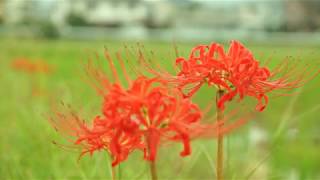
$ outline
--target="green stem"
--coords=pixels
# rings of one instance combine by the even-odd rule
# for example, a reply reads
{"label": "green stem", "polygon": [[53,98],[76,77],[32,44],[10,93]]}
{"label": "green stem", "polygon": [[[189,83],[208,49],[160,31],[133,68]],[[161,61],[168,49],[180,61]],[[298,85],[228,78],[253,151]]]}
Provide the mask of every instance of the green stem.
{"label": "green stem", "polygon": [[[150,170],[151,178],[152,180],[156,180],[158,179],[157,176],[157,172],[156,167],[155,160],[151,161],[150,162]],[[143,108],[142,111],[144,115],[146,121],[149,127],[152,123],[148,115],[148,110],[145,108]],[[149,154],[151,154],[151,144],[150,140],[151,141],[149,136],[146,137],[148,148]]]}
{"label": "green stem", "polygon": [[[223,137],[222,133],[220,133],[222,126],[223,128],[223,124],[222,122],[220,126],[219,124],[217,131],[218,131],[217,148],[217,159],[216,168],[217,180],[223,180],[223,143]],[[224,115],[223,110],[220,110],[217,105],[218,100],[224,95],[225,91],[220,89],[217,91],[216,100],[217,115],[216,119],[218,123],[221,121],[223,121]]]}
{"label": "green stem", "polygon": [[112,173],[112,180],[116,180],[116,172],[114,167],[110,167],[113,169],[111,169]]}
{"label": "green stem", "polygon": [[[111,165],[111,178],[112,180],[116,180],[116,171],[115,167]],[[114,159],[114,157],[110,154],[109,153],[109,158],[111,161],[111,163]]]}
{"label": "green stem", "polygon": [[121,164],[119,164],[118,167],[118,180],[121,180],[122,176],[121,178],[122,175],[121,172],[122,174],[121,169]]}
{"label": "green stem", "polygon": [[151,179],[153,180],[157,180],[158,179],[157,174],[156,166],[155,161],[151,161],[150,163],[150,167]]}

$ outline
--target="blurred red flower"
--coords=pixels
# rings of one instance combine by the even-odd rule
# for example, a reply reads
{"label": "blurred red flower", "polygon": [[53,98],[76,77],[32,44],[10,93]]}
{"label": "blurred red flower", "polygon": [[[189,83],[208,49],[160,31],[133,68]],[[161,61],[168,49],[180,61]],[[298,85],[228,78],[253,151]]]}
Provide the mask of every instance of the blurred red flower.
{"label": "blurred red flower", "polygon": [[26,58],[16,58],[18,59],[14,59],[11,63],[11,67],[16,70],[21,71],[23,71],[29,73],[41,73],[48,74],[52,72],[53,68],[48,64],[42,60],[34,61],[31,60]]}

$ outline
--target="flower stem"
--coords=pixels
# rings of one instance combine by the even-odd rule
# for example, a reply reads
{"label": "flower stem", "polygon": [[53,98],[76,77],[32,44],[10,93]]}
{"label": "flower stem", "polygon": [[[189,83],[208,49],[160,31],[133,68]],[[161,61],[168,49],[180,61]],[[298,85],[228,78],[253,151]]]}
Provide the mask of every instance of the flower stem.
{"label": "flower stem", "polygon": [[157,174],[156,166],[155,161],[150,161],[150,167],[151,179],[153,180],[157,180],[158,179]]}
{"label": "flower stem", "polygon": [[112,173],[111,171],[112,175],[112,180],[116,180],[116,171],[114,167],[110,167],[113,169],[111,169]]}
{"label": "flower stem", "polygon": [[[223,137],[222,133],[220,133],[222,126],[223,128],[223,123],[221,123],[218,127],[217,132],[218,130],[217,148],[217,157],[216,170],[217,180],[223,180]],[[223,110],[219,109],[217,105],[219,99],[224,95],[225,91],[220,89],[217,92],[216,99],[217,115],[216,119],[218,123],[221,121],[223,121],[224,115]]]}
{"label": "flower stem", "polygon": [[[156,162],[154,158],[153,161],[152,159],[149,163],[150,171],[151,178],[152,180],[156,180],[158,179],[157,176],[156,163],[154,162]],[[148,138],[148,148],[149,146],[148,150],[150,154],[151,153],[150,150],[151,152],[150,148],[151,150],[150,146],[151,148],[150,143],[150,139],[148,136],[147,140]]]}
{"label": "flower stem", "polygon": [[[111,178],[112,180],[116,180],[116,168],[112,166],[111,167]],[[111,154],[110,154],[109,153],[109,158],[110,158],[112,162],[114,158]]]}

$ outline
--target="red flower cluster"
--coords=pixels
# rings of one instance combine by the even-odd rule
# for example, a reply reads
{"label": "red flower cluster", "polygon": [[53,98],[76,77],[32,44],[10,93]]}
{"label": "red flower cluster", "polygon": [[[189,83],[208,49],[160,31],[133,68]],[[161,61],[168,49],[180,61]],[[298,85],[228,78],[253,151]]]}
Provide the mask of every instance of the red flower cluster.
{"label": "red flower cluster", "polygon": [[[53,121],[56,128],[67,132],[76,139],[72,141],[77,145],[82,145],[82,155],[88,153],[92,154],[98,150],[107,150],[114,159],[113,166],[127,159],[128,155],[135,150],[142,150],[146,160],[152,161],[156,160],[158,148],[165,142],[181,142],[184,148],[180,155],[185,156],[191,153],[190,140],[197,136],[220,136],[248,122],[248,117],[243,118],[227,126],[225,118],[221,116],[218,122],[204,125],[199,122],[203,114],[195,103],[191,102],[190,98],[205,83],[211,86],[216,86],[222,93],[216,104],[218,108],[223,109],[226,102],[231,100],[238,95],[240,100],[247,96],[254,97],[258,102],[256,109],[262,112],[268,103],[268,93],[276,89],[282,89],[286,90],[300,86],[320,72],[310,71],[307,67],[301,70],[285,61],[272,70],[260,65],[249,50],[237,41],[232,41],[229,49],[226,53],[221,45],[213,42],[210,46],[202,45],[195,47],[188,58],[181,57],[176,59],[176,64],[180,66],[180,72],[174,76],[162,70],[152,68],[140,51],[139,55],[140,63],[158,77],[148,78],[141,75],[132,81],[127,72],[121,56],[117,53],[117,59],[127,82],[128,88],[121,85],[114,63],[107,51],[105,56],[109,64],[114,82],[109,79],[100,69],[93,68],[89,62],[87,72],[96,81],[89,81],[102,97],[103,101],[101,115],[95,118],[91,126],[84,122],[77,116],[73,114],[70,119],[57,113],[58,121]],[[169,87],[169,83],[174,83],[176,87]],[[63,121],[67,121],[69,125],[65,126]]]}
{"label": "red flower cluster", "polygon": [[[132,151],[137,150],[142,150],[146,160],[155,161],[158,149],[162,143],[170,141],[183,143],[184,148],[180,155],[185,156],[191,154],[190,141],[193,134],[197,134],[197,127],[199,127],[199,121],[202,115],[200,109],[188,99],[184,98],[180,91],[168,88],[167,82],[157,78],[149,78],[142,76],[133,81],[128,78],[129,89],[127,89],[120,85],[115,67],[108,54],[107,56],[116,82],[112,83],[105,77],[101,71],[90,67],[88,72],[99,82],[95,86],[103,98],[102,115],[95,118],[91,127],[76,118],[72,118],[78,123],[71,123],[71,135],[77,138],[73,143],[83,145],[82,155],[88,153],[92,154],[95,150],[105,150],[109,152],[114,159],[112,165],[114,166],[125,160]],[[65,118],[54,123],[57,129],[66,130],[61,127],[61,123]],[[122,73],[126,74],[125,68]]]}
{"label": "red flower cluster", "polygon": [[[257,111],[263,111],[268,102],[268,98],[267,93],[277,89],[290,89],[301,86],[312,72],[308,72],[307,68],[301,71],[298,71],[295,66],[288,70],[288,62],[286,61],[279,65],[272,71],[265,67],[260,66],[259,61],[255,59],[251,52],[238,42],[236,41],[232,41],[228,52],[224,52],[223,46],[214,42],[210,46],[204,45],[199,45],[192,50],[190,55],[187,59],[180,57],[176,59],[176,64],[180,66],[181,71],[174,77],[159,73],[157,74],[168,80],[176,83],[179,89],[183,91],[186,89],[190,90],[185,94],[186,98],[191,96],[206,82],[209,86],[214,85],[227,92],[218,100],[218,107],[223,109],[225,102],[232,100],[238,94],[241,101],[246,96],[250,96],[255,98],[259,101],[256,107]],[[280,73],[281,77],[277,77]]]}

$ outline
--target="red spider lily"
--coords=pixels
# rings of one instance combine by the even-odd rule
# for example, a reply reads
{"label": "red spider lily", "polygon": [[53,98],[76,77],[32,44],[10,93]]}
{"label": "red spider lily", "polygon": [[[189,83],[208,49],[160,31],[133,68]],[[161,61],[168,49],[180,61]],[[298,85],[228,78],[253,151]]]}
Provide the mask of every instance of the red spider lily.
{"label": "red spider lily", "polygon": [[[134,135],[142,136],[144,138],[145,152],[145,157],[149,160],[155,160],[157,149],[160,142],[161,138],[184,141],[185,150],[180,154],[185,155],[190,153],[188,129],[190,125],[196,122],[200,119],[201,114],[197,106],[191,103],[190,101],[179,96],[179,92],[175,92],[175,96],[168,89],[165,82],[158,79],[149,79],[142,76],[135,80],[127,91],[117,84],[113,84],[109,90],[107,95],[104,96],[104,101],[103,112],[106,117],[110,118],[117,119],[114,124],[118,128]],[[172,132],[177,133],[172,137]]]}
{"label": "red spider lily", "polygon": [[52,72],[52,67],[43,61],[32,61],[28,59],[24,58],[19,58],[14,60],[13,60],[11,64],[12,68],[16,70],[23,71],[29,73],[41,73],[48,74]]}
{"label": "red spider lily", "polygon": [[183,156],[190,154],[190,131],[197,123],[200,119],[201,115],[199,108],[187,99],[182,98],[182,94],[176,91],[174,94],[168,90],[166,83],[158,79],[149,79],[142,76],[135,80],[130,88],[126,90],[117,85],[115,83],[104,98],[103,115],[109,119],[113,119],[113,123],[114,128],[132,135],[132,137],[140,137],[144,145],[145,159],[153,161],[156,159],[157,150],[161,142],[167,140],[182,141],[184,145],[184,151],[180,153]]}
{"label": "red spider lily", "polygon": [[[72,148],[80,148],[82,152],[79,157],[80,158],[87,153],[91,155],[96,151],[104,150],[108,152],[111,156],[113,160],[112,164],[113,166],[127,159],[129,153],[136,148],[142,148],[141,146],[140,139],[135,139],[131,137],[124,133],[119,134],[116,130],[111,127],[110,120],[104,119],[98,116],[94,119],[91,127],[77,115],[73,112],[63,113],[55,111],[55,116],[51,120],[52,123],[56,130],[66,134],[69,138],[70,136],[69,141],[73,144]],[[119,152],[118,148],[112,145],[115,144],[111,141],[116,137],[121,145],[121,152]]]}
{"label": "red spider lily", "polygon": [[76,137],[73,143],[77,145],[82,145],[82,155],[87,153],[91,154],[97,150],[105,150],[109,152],[114,159],[112,165],[114,166],[125,160],[132,151],[137,150],[143,150],[145,160],[155,161],[158,149],[161,144],[168,142],[182,142],[184,148],[180,155],[185,156],[191,154],[190,140],[197,133],[198,127],[201,127],[199,123],[202,114],[199,108],[188,99],[184,98],[181,92],[177,90],[168,88],[166,81],[156,78],[148,78],[144,76],[140,76],[134,80],[130,79],[119,54],[117,59],[122,68],[122,72],[126,78],[128,83],[128,89],[121,85],[114,63],[106,51],[105,56],[109,63],[115,81],[111,81],[102,71],[89,65],[87,71],[96,81],[89,81],[103,98],[102,111],[102,115],[96,117],[91,128],[87,125],[76,116],[72,116],[72,121],[77,123],[62,123],[65,121],[71,121],[64,116],[58,115],[59,121],[53,120],[56,128],[66,132],[65,124],[69,124],[67,130],[71,136]]}
{"label": "red spider lily", "polygon": [[287,90],[301,86],[319,73],[319,69],[313,69],[308,66],[299,67],[297,64],[290,64],[289,60],[285,60],[272,70],[259,64],[259,61],[254,58],[253,54],[240,43],[236,41],[232,41],[228,52],[225,52],[221,44],[213,43],[210,45],[200,45],[193,48],[188,59],[182,57],[176,58],[176,64],[180,66],[180,71],[175,77],[165,72],[158,72],[150,67],[147,68],[153,73],[176,84],[183,91],[187,90],[186,97],[192,96],[202,85],[206,83],[210,86],[213,85],[227,92],[222,96],[218,102],[218,107],[224,109],[224,103],[231,100],[237,95],[239,95],[239,101],[243,99],[246,96],[250,96],[255,98],[259,101],[256,107],[257,111],[263,111],[268,103],[268,98],[267,93],[271,92],[276,89]]}

